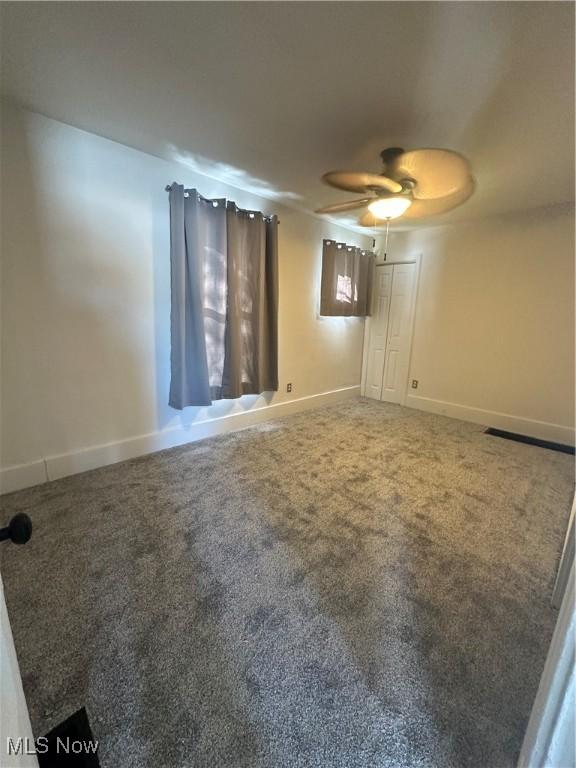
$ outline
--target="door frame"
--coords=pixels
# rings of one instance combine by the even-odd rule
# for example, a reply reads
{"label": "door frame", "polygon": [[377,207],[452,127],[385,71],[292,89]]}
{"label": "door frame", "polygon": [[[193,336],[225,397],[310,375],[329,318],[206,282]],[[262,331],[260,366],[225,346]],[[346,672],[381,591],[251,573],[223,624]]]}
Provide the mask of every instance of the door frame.
{"label": "door frame", "polygon": [[516,768],[549,768],[553,766],[565,768],[575,765],[574,730],[575,672],[574,663],[576,648],[575,570],[573,556],[562,600],[560,610],[528,724]]}
{"label": "door frame", "polygon": [[552,598],[552,606],[558,610],[561,606],[562,601],[569,581],[571,567],[575,560],[576,546],[575,521],[576,515],[576,495],[575,497],[572,506],[565,538],[561,557],[557,572]]}
{"label": "door frame", "polygon": [[[0,688],[0,764],[4,768],[38,768],[38,761],[33,751],[34,740],[15,649],[4,594],[3,582],[0,576]],[[8,739],[15,745],[20,741],[18,754],[8,754]]]}
{"label": "door frame", "polygon": [[544,768],[552,765],[573,766],[576,762],[576,750],[574,742],[574,722],[576,691],[574,663],[576,652],[575,558],[575,531],[576,495],[573,501],[562,553],[551,602],[552,606],[559,610],[558,617],[519,756],[517,768]]}
{"label": "door frame", "polygon": [[[408,362],[406,380],[402,392],[401,406],[405,406],[409,388],[408,384],[410,377],[412,362],[412,356],[415,327],[415,320],[420,281],[422,254],[419,253],[407,259],[399,259],[387,261],[383,261],[375,264],[375,271],[380,267],[395,266],[399,266],[409,264],[415,264],[414,277],[410,307],[410,323],[408,335],[409,339]],[[368,362],[368,357],[367,353],[369,345],[370,329],[370,323],[371,319],[369,315],[365,320],[362,355],[361,386],[361,396],[365,397]],[[373,278],[373,282],[375,282],[375,272]]]}

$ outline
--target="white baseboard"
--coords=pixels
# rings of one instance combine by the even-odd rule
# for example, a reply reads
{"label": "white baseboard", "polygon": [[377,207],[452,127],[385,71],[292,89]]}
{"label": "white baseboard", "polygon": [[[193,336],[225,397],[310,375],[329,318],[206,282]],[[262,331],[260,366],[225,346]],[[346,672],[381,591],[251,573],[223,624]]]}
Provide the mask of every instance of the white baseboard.
{"label": "white baseboard", "polygon": [[406,398],[406,406],[416,409],[443,415],[537,438],[569,445],[575,445],[575,432],[573,428],[565,426],[512,415],[434,399],[408,394]]}
{"label": "white baseboard", "polygon": [[48,478],[45,461],[42,459],[27,464],[15,465],[0,469],[0,485],[1,493],[7,493],[46,482]]}
{"label": "white baseboard", "polygon": [[246,428],[267,420],[278,418],[309,409],[327,405],[360,395],[360,386],[352,386],[282,402],[193,423],[188,427],[180,426],[107,444],[95,446],[64,454],[49,456],[29,464],[7,467],[0,470],[0,493],[4,494],[42,483],[93,469],[220,434]]}

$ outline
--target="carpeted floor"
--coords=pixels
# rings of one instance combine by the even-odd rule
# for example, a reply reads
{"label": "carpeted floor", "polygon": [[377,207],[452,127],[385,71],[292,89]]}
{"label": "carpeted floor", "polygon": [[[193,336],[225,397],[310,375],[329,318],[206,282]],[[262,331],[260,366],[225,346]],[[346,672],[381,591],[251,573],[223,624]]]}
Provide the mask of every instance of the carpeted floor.
{"label": "carpeted floor", "polygon": [[35,735],[43,733],[85,704],[105,768],[209,768],[368,767],[413,768],[417,766],[494,768],[514,765],[556,618],[549,600],[573,489],[573,457],[484,435],[482,427],[381,403],[358,399],[73,477],[3,497],[3,520],[20,509],[32,514],[35,536],[26,547],[2,546],[2,574]]}

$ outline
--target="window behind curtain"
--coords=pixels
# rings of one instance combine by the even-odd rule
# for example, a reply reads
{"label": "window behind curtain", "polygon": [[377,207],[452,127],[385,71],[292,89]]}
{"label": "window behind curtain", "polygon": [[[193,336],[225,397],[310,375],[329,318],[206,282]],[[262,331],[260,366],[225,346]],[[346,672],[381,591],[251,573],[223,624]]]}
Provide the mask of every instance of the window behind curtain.
{"label": "window behind curtain", "polygon": [[323,240],[323,249],[321,293],[321,303],[320,314],[327,316],[365,316],[371,314],[371,290],[375,258],[374,253],[331,240]]}
{"label": "window behind curtain", "polygon": [[190,405],[209,405],[215,400],[278,390],[277,327],[278,292],[277,221],[276,216],[264,216],[261,212],[242,210],[231,201],[203,198],[195,189],[187,190],[176,182],[170,186],[171,330],[171,378],[169,404],[178,410]]}

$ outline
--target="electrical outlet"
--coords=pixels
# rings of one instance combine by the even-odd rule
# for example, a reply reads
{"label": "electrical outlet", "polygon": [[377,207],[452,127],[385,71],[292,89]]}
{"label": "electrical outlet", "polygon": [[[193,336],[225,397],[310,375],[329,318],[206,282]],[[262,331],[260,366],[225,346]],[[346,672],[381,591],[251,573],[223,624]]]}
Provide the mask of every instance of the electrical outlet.
{"label": "electrical outlet", "polygon": [[411,387],[414,389],[417,389],[418,387],[418,380],[414,379],[413,379],[411,383]]}
{"label": "electrical outlet", "polygon": [[288,393],[292,392],[292,383],[288,383],[286,389],[286,390]]}

